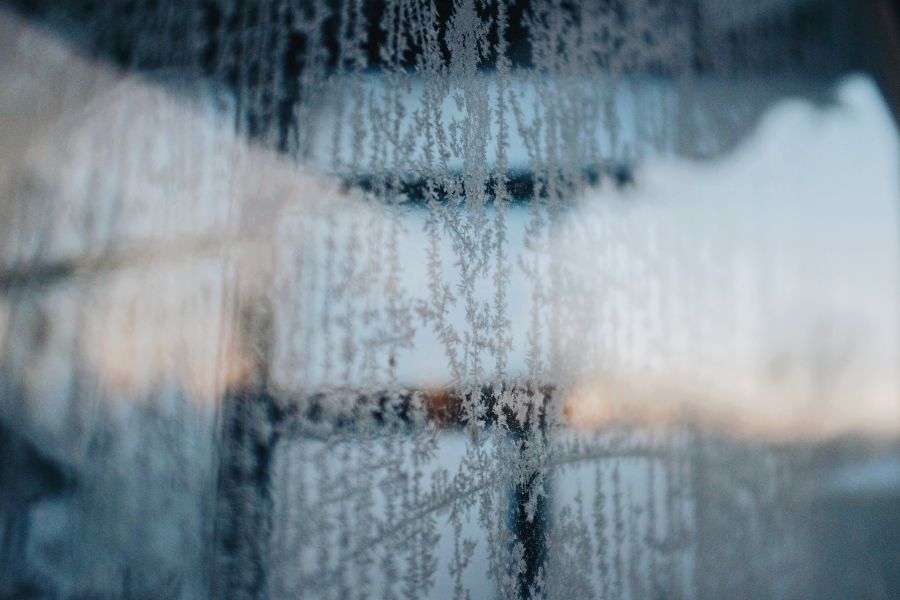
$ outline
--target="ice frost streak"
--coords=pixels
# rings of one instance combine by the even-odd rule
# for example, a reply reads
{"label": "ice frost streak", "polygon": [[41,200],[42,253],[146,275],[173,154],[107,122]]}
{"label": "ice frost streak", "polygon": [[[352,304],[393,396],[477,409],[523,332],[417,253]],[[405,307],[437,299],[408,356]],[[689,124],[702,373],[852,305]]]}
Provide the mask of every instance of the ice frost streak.
{"label": "ice frost streak", "polygon": [[[721,197],[714,210],[644,201],[641,168],[656,159],[718,155],[746,130],[775,88],[752,79],[755,44],[735,49],[732,25],[751,19],[747,10],[730,20],[714,3],[431,0],[165,1],[74,7],[39,2],[32,8],[74,28],[81,18],[92,25],[81,42],[119,63],[124,73],[71,57],[72,80],[102,82],[45,129],[32,128],[0,175],[0,192],[10,192],[0,228],[0,419],[16,424],[14,448],[34,439],[78,478],[71,500],[35,507],[34,537],[23,535],[32,506],[18,503],[0,526],[24,551],[0,553],[0,593],[191,598],[702,598],[818,595],[790,558],[815,564],[807,500],[795,494],[805,455],[708,435],[678,411],[734,396],[747,405],[775,388],[744,389],[728,361],[774,327],[764,310],[794,288],[769,272],[773,241],[789,243],[793,230],[744,227],[746,212]],[[833,358],[809,366],[787,351],[780,367],[790,385]],[[10,51],[15,72],[34,79],[32,46],[16,43]]]}

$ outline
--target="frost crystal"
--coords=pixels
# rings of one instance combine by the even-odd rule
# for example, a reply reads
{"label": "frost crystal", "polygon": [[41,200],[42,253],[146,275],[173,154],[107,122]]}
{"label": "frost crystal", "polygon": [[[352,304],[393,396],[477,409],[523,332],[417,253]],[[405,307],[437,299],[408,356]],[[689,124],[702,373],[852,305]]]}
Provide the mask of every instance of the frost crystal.
{"label": "frost crystal", "polygon": [[[826,78],[841,68],[823,39],[790,24],[795,5],[819,5],[826,34],[839,35],[842,13],[829,2],[769,1],[757,12],[727,1],[597,0],[176,0],[69,3],[45,0],[26,8],[42,25],[0,8],[0,108],[20,119],[1,118],[0,169],[0,597],[269,598],[549,598],[582,599],[815,597],[814,528],[806,517],[811,500],[796,493],[808,453],[712,432],[721,414],[773,423],[808,423],[810,404],[858,390],[849,354],[855,333],[830,322],[781,339],[782,299],[799,297],[804,265],[785,260],[794,232],[771,202],[732,202],[728,187],[698,187],[698,198],[663,200],[684,175],[666,161],[722,156],[747,135],[767,103],[789,91],[810,91],[800,73]],[[754,402],[772,398],[798,411],[770,413]]]}

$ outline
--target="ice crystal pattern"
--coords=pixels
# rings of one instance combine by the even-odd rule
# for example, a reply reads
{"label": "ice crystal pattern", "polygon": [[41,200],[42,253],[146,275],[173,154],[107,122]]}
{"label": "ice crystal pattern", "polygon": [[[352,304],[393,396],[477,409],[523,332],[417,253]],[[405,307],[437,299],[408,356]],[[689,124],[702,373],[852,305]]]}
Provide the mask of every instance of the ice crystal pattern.
{"label": "ice crystal pattern", "polygon": [[[741,243],[715,258],[715,227],[689,229],[677,206],[629,207],[635,167],[654,157],[710,157],[731,148],[765,103],[772,87],[708,85],[717,76],[736,82],[760,68],[796,69],[772,38],[735,40],[730,28],[747,10],[725,2],[435,0],[162,0],[154,2],[32,3],[47,22],[38,28],[3,9],[3,100],[47,127],[14,131],[3,141],[0,306],[1,455],[34,478],[1,492],[0,593],[69,598],[672,598],[805,597],[815,577],[804,553],[812,542],[791,470],[803,456],[712,435],[665,408],[683,398],[721,393],[734,383],[720,345],[752,342],[777,283],[765,279],[774,260],[765,228],[738,224]],[[578,220],[587,197],[599,193],[588,226]],[[584,398],[602,414],[578,413]],[[710,327],[729,328],[725,342]]]}

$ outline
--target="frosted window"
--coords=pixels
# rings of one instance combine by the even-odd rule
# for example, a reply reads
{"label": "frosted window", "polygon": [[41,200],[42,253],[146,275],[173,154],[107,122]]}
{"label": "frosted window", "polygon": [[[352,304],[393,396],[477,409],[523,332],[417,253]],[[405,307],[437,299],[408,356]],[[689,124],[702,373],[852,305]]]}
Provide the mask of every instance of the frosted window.
{"label": "frosted window", "polygon": [[862,54],[857,9],[830,1],[488,0],[130,1],[72,2],[4,2],[0,22],[0,597],[56,598],[890,598],[900,596],[900,458],[898,150],[896,126]]}

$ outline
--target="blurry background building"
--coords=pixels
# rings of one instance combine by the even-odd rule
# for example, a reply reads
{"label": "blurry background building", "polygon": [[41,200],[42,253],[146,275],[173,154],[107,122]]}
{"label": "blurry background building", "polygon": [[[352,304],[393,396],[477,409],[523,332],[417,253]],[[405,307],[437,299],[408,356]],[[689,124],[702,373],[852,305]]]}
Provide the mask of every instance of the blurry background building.
{"label": "blurry background building", "polygon": [[4,2],[0,20],[0,597],[19,598],[483,598],[899,598],[900,390],[900,260],[896,112],[898,24],[892,3],[827,0],[706,1],[479,1],[231,0],[64,2]]}

